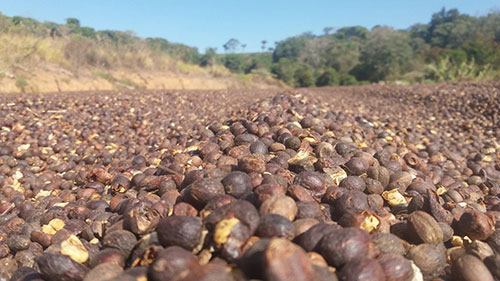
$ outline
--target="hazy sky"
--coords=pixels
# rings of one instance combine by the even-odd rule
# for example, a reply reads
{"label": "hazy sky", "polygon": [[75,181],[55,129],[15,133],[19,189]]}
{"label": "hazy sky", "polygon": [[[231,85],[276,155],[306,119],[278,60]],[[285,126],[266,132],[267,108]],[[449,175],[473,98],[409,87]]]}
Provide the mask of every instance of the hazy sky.
{"label": "hazy sky", "polygon": [[500,0],[420,0],[416,1],[402,0],[389,0],[330,1],[324,0],[311,1],[301,0],[255,0],[251,1],[239,0],[162,0],[139,1],[119,0],[0,0],[0,12],[9,16],[19,15],[34,18],[41,21],[51,21],[64,24],[66,18],[73,17],[78,18],[83,26],[89,26],[97,29],[132,30],[142,37],[162,37],[173,42],[178,42],[197,47],[202,52],[208,47],[217,47],[219,52],[223,50],[222,45],[231,38],[236,38],[243,44],[247,44],[246,51],[260,51],[261,40],[267,40],[272,48],[275,42],[303,32],[310,31],[316,34],[322,34],[323,28],[329,26],[337,28],[345,26],[360,25],[370,28],[377,24],[388,25],[398,28],[406,28],[417,22],[426,23],[430,20],[432,13],[439,11],[442,7],[451,8],[458,8],[460,12],[475,16],[484,15],[491,11],[500,9]]}

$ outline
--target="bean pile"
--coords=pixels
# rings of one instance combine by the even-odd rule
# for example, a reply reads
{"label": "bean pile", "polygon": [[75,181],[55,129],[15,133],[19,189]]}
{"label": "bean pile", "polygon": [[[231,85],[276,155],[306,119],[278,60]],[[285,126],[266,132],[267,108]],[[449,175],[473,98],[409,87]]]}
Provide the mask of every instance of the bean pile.
{"label": "bean pile", "polygon": [[115,92],[34,94],[0,97],[0,280],[103,280],[241,281],[250,280],[345,280],[401,281],[406,280],[500,280],[500,84],[461,83],[451,84],[404,86],[373,86],[263,91]]}

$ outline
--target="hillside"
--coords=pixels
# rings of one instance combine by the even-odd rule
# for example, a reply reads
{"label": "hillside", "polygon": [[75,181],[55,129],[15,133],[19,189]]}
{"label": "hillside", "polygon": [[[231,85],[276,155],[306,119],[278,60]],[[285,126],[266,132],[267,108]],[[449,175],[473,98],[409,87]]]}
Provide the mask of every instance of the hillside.
{"label": "hillside", "polygon": [[[462,13],[456,9],[444,9],[430,15],[429,23],[416,23],[404,29],[399,29],[389,26],[377,25],[370,29],[362,26],[349,26],[337,28],[325,27],[322,34],[307,32],[278,41],[259,62],[261,66],[289,85],[297,87],[351,85],[383,82],[388,83],[406,83],[498,80],[500,71],[500,12],[492,12],[486,15],[474,16]],[[246,72],[256,60],[249,60],[242,56],[224,60],[224,65],[235,72]],[[230,39],[224,47],[238,47],[238,39]],[[266,41],[262,41],[264,48]]]}
{"label": "hillside", "polygon": [[[265,40],[261,40],[263,52],[249,54],[244,52],[246,44],[235,38],[229,39],[223,46],[225,54],[216,54],[211,50],[216,64],[223,65],[234,73],[246,74],[255,72],[272,74],[276,78],[293,87],[303,87],[370,84],[374,83],[405,84],[464,81],[497,81],[500,77],[500,12],[494,11],[484,15],[474,16],[463,13],[456,9],[443,9],[429,16],[430,20],[426,23],[416,23],[403,29],[378,24],[370,29],[362,26],[324,27],[321,34],[306,32],[275,42],[272,46]],[[207,58],[207,54],[202,57]]]}
{"label": "hillside", "polygon": [[8,17],[0,14],[0,78],[0,92],[40,92],[127,89],[227,89],[281,87],[281,83],[267,75],[258,73],[234,74],[223,66],[208,64],[203,67],[197,65],[201,58],[197,49],[158,38],[140,38],[129,31],[125,32],[108,30],[97,31],[92,28],[81,26],[77,19],[69,18],[65,24],[58,24],[50,22],[40,22],[30,18],[18,17]]}
{"label": "hillside", "polygon": [[224,51],[218,53],[216,47],[209,48],[202,54],[196,48],[159,38],[140,38],[131,31],[97,30],[81,25],[77,18],[67,18],[65,24],[43,22],[19,16],[9,17],[0,14],[0,92],[18,92],[137,89],[231,89],[328,86],[379,83],[402,84],[466,81],[494,81],[500,79],[500,12],[492,12],[486,15],[472,16],[461,13],[456,9],[443,9],[430,16],[429,23],[416,23],[405,29],[398,29],[388,26],[377,25],[370,29],[360,26],[348,26],[339,28],[325,27],[323,34],[304,33],[275,42],[273,47],[266,40],[262,40],[262,52],[251,53],[245,52],[246,44],[233,37],[222,46]]}

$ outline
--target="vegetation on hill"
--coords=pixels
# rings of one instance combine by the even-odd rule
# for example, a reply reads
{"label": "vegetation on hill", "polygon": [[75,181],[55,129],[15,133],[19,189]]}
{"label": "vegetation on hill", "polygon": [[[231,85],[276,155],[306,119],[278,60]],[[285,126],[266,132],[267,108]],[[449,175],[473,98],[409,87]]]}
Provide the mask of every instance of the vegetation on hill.
{"label": "vegetation on hill", "polygon": [[97,31],[90,27],[81,26],[78,19],[68,18],[65,24],[58,24],[51,22],[40,22],[34,19],[16,16],[11,18],[0,14],[0,32],[3,37],[11,37],[10,44],[20,48],[6,63],[14,63],[24,59],[36,59],[42,61],[57,63],[72,68],[77,68],[88,66],[107,68],[119,67],[136,68],[161,68],[165,67],[174,60],[178,60],[188,63],[198,63],[200,55],[196,49],[182,44],[172,43],[160,38],[152,38],[142,39],[130,31],[117,31],[109,30]]}
{"label": "vegetation on hill", "polygon": [[[64,25],[51,22],[41,22],[31,18],[15,16],[11,17],[0,14],[0,79],[3,84],[0,91],[40,91],[93,89],[109,89],[124,88],[129,89],[162,87],[171,88],[237,88],[275,86],[279,85],[270,75],[264,76],[255,74],[243,75],[232,73],[220,63],[212,65],[211,61],[205,62],[205,67],[201,67],[206,55],[200,54],[196,48],[182,44],[170,42],[162,38],[140,38],[131,31],[98,30],[81,25],[78,19],[69,17]],[[3,87],[9,83],[15,85],[14,89]],[[93,88],[83,87],[93,82]]]}
{"label": "vegetation on hill", "polygon": [[437,82],[463,80],[485,80],[498,78],[500,67],[500,12],[491,13],[485,16],[475,17],[460,13],[457,9],[444,9],[432,15],[430,22],[426,24],[416,24],[404,30],[398,30],[388,26],[376,26],[369,30],[360,26],[343,27],[336,30],[327,26],[322,35],[315,35],[309,32],[277,42],[272,52],[261,54],[259,66],[254,66],[253,59],[245,54],[229,54],[220,59],[232,71],[238,72],[261,68],[267,70],[289,85],[302,87],[313,86],[346,85],[370,83],[382,81],[408,83],[433,81]]}
{"label": "vegetation on hill", "polygon": [[15,86],[23,90],[29,86],[28,75],[34,66],[79,76],[83,70],[90,71],[95,76],[114,84],[133,88],[141,85],[129,79],[113,77],[112,72],[121,69],[127,72],[162,71],[166,70],[189,75],[194,71],[208,73],[213,77],[220,77],[232,72],[234,77],[247,80],[259,77],[268,82],[274,77],[293,87],[352,85],[379,82],[413,83],[417,82],[498,79],[500,71],[500,11],[479,17],[462,14],[457,9],[443,10],[433,14],[428,24],[416,24],[402,31],[388,26],[375,26],[370,30],[360,26],[353,26],[336,29],[325,27],[322,36],[307,32],[275,43],[271,48],[266,40],[262,40],[262,53],[245,53],[246,45],[233,38],[223,45],[223,53],[217,53],[217,48],[210,48],[201,53],[195,48],[182,44],[170,42],[162,38],[140,38],[130,31],[96,30],[81,25],[77,18],[68,18],[65,24],[38,21],[33,18],[0,16],[0,79],[6,76],[15,78]]}

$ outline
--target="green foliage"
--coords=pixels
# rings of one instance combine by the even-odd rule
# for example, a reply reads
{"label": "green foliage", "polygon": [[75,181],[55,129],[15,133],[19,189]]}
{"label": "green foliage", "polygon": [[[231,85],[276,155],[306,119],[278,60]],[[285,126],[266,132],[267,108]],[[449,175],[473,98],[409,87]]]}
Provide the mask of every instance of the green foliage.
{"label": "green foliage", "polygon": [[332,68],[327,68],[316,80],[316,85],[320,87],[323,86],[334,86],[339,84],[340,77],[336,70]]}
{"label": "green foliage", "polygon": [[478,39],[468,41],[464,44],[462,48],[468,59],[474,59],[475,62],[480,65],[493,64],[498,67],[500,56],[500,44],[497,43],[491,40],[488,40],[484,38],[476,38]]}
{"label": "green foliage", "polygon": [[413,25],[409,28],[410,36],[413,38],[419,38],[425,40],[423,41],[427,41],[429,37],[429,25],[427,24],[422,24],[418,23]]}
{"label": "green foliage", "polygon": [[340,81],[340,85],[346,85],[344,86],[351,85],[357,85],[359,84],[357,80],[354,76],[347,73],[342,73],[340,76],[339,83]]}
{"label": "green foliage", "polygon": [[235,54],[229,54],[224,57],[224,63],[223,61],[224,66],[233,72],[235,72],[239,73],[243,71],[244,65],[244,59],[241,55]]}
{"label": "green foliage", "polygon": [[359,81],[368,81],[370,78],[372,73],[375,71],[373,65],[372,65],[365,63],[361,63],[357,65],[348,73],[348,74],[354,77]]}
{"label": "green foliage", "polygon": [[[69,65],[77,70],[80,66],[104,67],[109,69],[115,66],[128,67],[167,67],[177,60],[214,69],[219,65],[239,74],[270,73],[290,86],[307,86],[348,85],[384,81],[390,82],[399,81],[415,82],[428,80],[445,81],[485,79],[500,71],[500,12],[492,12],[485,16],[475,17],[460,13],[457,9],[442,9],[432,15],[428,23],[417,23],[405,30],[397,30],[390,27],[377,26],[369,30],[361,26],[352,26],[337,28],[325,27],[321,36],[306,32],[275,43],[274,50],[266,39],[260,41],[262,53],[243,53],[246,46],[233,37],[223,45],[225,54],[217,54],[215,49],[209,49],[201,55],[196,48],[158,38],[139,39],[132,31],[97,30],[83,26],[77,18],[68,18],[64,25],[22,17],[8,17],[0,13],[0,33],[33,36],[31,47],[21,53],[29,55],[42,47],[46,56],[56,60],[64,58]],[[63,46],[59,46],[60,54],[48,55],[50,49],[43,39],[48,37],[59,39]]]}
{"label": "green foliage", "polygon": [[258,53],[248,54],[248,58],[250,59],[252,64],[255,64],[255,68],[257,69],[262,68],[270,69],[273,62],[272,53],[270,52],[265,52],[261,53]]}
{"label": "green foliage", "polygon": [[371,81],[379,81],[393,78],[408,71],[409,71],[414,54],[410,45],[410,38],[408,33],[400,31],[397,31],[389,27],[377,27],[372,29],[368,36],[360,57],[361,63],[364,63],[369,71],[367,79]]}
{"label": "green foliage", "polygon": [[[98,31],[98,36],[103,40],[108,40],[113,43],[118,45],[120,37],[118,31],[108,30],[101,30],[103,31]],[[148,40],[147,38],[146,40]]]}
{"label": "green foliage", "polygon": [[262,68],[256,60],[254,60],[256,59],[252,60],[250,64],[245,68],[245,71],[244,69],[245,74],[251,73],[253,70],[262,69]]}
{"label": "green foliage", "polygon": [[89,27],[78,27],[73,30],[73,33],[79,34],[85,37],[90,38],[94,38],[96,37],[96,33],[94,29]]}
{"label": "green foliage", "polygon": [[[116,47],[123,47],[132,46],[137,44],[141,41],[139,37],[134,36],[132,32],[123,31],[103,30],[104,31],[99,31],[97,32],[97,36],[99,39],[99,41],[103,41],[107,43],[109,42],[113,43]],[[146,42],[147,44],[149,37],[148,39],[147,37]]]}
{"label": "green foliage", "polygon": [[[485,69],[500,70],[500,44],[500,12],[491,13],[483,17],[474,17],[462,14],[456,9],[443,9],[432,15],[429,23],[412,25],[408,30],[396,30],[389,27],[377,26],[371,30],[359,26],[343,27],[332,32],[333,28],[325,28],[323,36],[316,36],[311,33],[306,33],[278,42],[273,54],[274,63],[271,68],[271,72],[278,78],[291,85],[300,85],[296,80],[295,72],[300,73],[301,69],[297,65],[303,65],[315,70],[318,76],[316,82],[320,85],[327,84],[327,69],[332,68],[336,69],[338,73],[339,84],[354,84],[364,81],[376,82],[381,81],[394,81],[403,80],[413,76],[412,81],[421,81],[424,77],[425,64],[442,65],[444,61],[449,61],[450,67],[456,66],[461,69],[459,77],[466,77],[464,68],[474,59],[474,65]],[[469,71],[480,75],[481,71]],[[439,75],[433,75],[438,79]]]}
{"label": "green foliage", "polygon": [[260,53],[251,53],[243,54],[239,53],[219,54],[220,55],[215,54],[215,49],[213,49],[214,53],[208,52],[201,58],[200,64],[202,66],[206,66],[210,57],[212,56],[216,57],[212,60],[216,63],[222,64],[227,68],[236,73],[247,74],[253,73],[255,71],[259,71],[264,70],[264,72],[269,74],[271,70],[272,66],[272,54],[268,52]]}
{"label": "green foliage", "polygon": [[44,22],[43,24],[48,31],[49,35],[52,37],[60,37],[62,36],[61,29],[59,25],[53,22]]}
{"label": "green foliage", "polygon": [[480,31],[483,36],[487,38],[489,38],[497,43],[500,43],[500,13],[497,9],[497,12],[488,14],[486,17],[482,17],[478,18],[478,24],[480,27]]}
{"label": "green foliage", "polygon": [[66,21],[65,27],[60,27],[62,26],[51,22],[45,22],[44,24],[40,24],[50,33],[50,36],[61,36],[61,30],[66,29],[69,33],[81,35],[81,36],[94,39],[96,38],[96,32],[94,28],[88,27],[82,27],[79,20],[75,18],[67,18]]}
{"label": "green foliage", "polygon": [[481,66],[475,63],[474,59],[468,61],[464,61],[459,64],[455,63],[448,57],[444,57],[435,64],[431,64],[427,65],[425,78],[433,81],[440,82],[461,81],[465,80],[467,81],[480,80],[485,78],[495,76],[489,65]]}
{"label": "green foliage", "polygon": [[37,29],[36,28],[41,24],[36,20],[31,18],[22,17],[18,16],[14,16],[11,21],[15,24],[13,25],[22,25],[33,31]]}
{"label": "green foliage", "polygon": [[325,67],[327,63],[329,57],[327,52],[329,52],[328,45],[332,43],[331,41],[324,37],[323,38],[319,38],[312,40],[308,40],[305,47],[296,61],[301,64],[309,66],[315,69],[317,69]]}
{"label": "green foliage", "polygon": [[283,58],[296,61],[301,53],[305,49],[308,39],[304,37],[291,37],[278,43],[273,53],[273,62],[279,62]]}
{"label": "green foliage", "polygon": [[208,66],[214,66],[216,63],[216,48],[208,48],[205,52],[205,54],[201,56],[200,61],[200,65],[205,67]]}
{"label": "green foliage", "polygon": [[43,25],[41,23],[34,19],[25,17],[15,16],[14,15],[11,19],[10,25],[7,21],[6,23],[5,21],[6,29],[10,32],[27,35],[28,34],[42,35],[44,33],[45,29]]}
{"label": "green foliage", "polygon": [[197,64],[200,63],[201,56],[198,52],[197,48],[190,47],[186,45],[177,43],[172,43],[162,38],[147,38],[146,41],[149,47],[160,52],[164,52],[168,54],[174,58],[179,59],[185,62],[189,63],[193,63]]}
{"label": "green foliage", "polygon": [[66,21],[66,25],[67,25],[73,28],[76,27],[80,27],[80,21],[78,19],[74,18],[67,18]]}
{"label": "green foliage", "polygon": [[281,58],[278,62],[273,64],[271,68],[271,73],[275,75],[277,78],[290,85],[293,84],[294,79],[294,75],[297,64],[287,58]]}
{"label": "green foliage", "polygon": [[90,27],[82,26],[79,20],[75,18],[67,18],[65,24],[58,24],[51,22],[41,23],[31,18],[17,17],[8,18],[0,14],[0,32],[23,35],[33,35],[41,39],[48,37],[60,37],[64,39],[62,50],[65,58],[75,70],[82,66],[103,66],[107,68],[114,67],[143,67],[155,65],[164,67],[166,62],[162,57],[166,55],[176,60],[196,64],[200,63],[201,56],[196,48],[177,43],[173,43],[161,38],[151,38],[143,39],[138,37],[131,31],[119,31],[109,30],[97,31]]}
{"label": "green foliage", "polygon": [[453,64],[457,64],[459,65],[467,61],[467,53],[462,49],[453,49],[451,50],[447,49],[442,52],[441,57],[445,57],[450,59]]}
{"label": "green foliage", "polygon": [[359,64],[360,55],[361,49],[361,43],[357,40],[334,40],[327,46],[326,53],[326,63],[323,67],[331,67],[337,69],[339,72],[346,73],[352,70],[355,66]]}
{"label": "green foliage", "polygon": [[305,66],[301,66],[296,69],[296,70],[294,74],[294,78],[296,86],[301,87],[309,87],[314,86],[314,79],[312,71],[309,67]]}
{"label": "green foliage", "polygon": [[354,39],[361,40],[365,39],[369,32],[365,27],[357,26],[352,26],[350,27],[344,27],[339,29],[334,36],[339,39],[343,39],[350,40]]}

